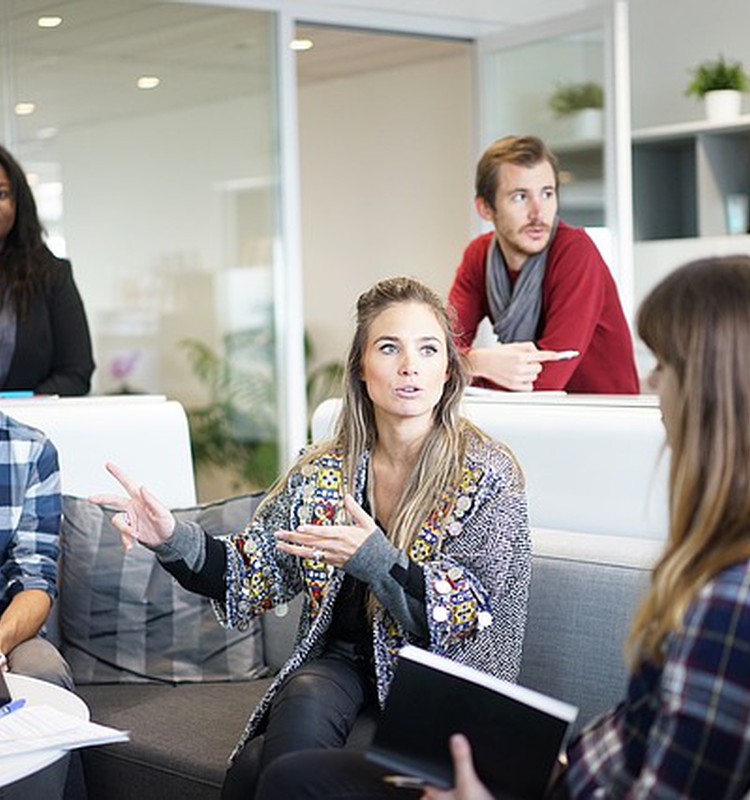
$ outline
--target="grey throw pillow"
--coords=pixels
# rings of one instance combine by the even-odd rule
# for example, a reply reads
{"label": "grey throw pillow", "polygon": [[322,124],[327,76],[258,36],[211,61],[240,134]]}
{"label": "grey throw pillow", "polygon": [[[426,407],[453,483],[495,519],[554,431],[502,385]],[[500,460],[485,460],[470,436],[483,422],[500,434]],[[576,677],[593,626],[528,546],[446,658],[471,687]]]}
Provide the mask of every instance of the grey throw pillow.
{"label": "grey throw pillow", "polygon": [[[64,495],[61,541],[60,618],[63,653],[71,667],[76,683],[233,681],[254,679],[266,674],[260,622],[255,622],[245,631],[225,630],[219,625],[206,598],[183,589],[159,564],[152,552],[137,545],[125,556],[117,530],[109,522],[113,512],[81,498]],[[243,529],[252,516],[263,494],[258,492],[203,506],[174,511],[176,517],[197,522],[212,536]]]}

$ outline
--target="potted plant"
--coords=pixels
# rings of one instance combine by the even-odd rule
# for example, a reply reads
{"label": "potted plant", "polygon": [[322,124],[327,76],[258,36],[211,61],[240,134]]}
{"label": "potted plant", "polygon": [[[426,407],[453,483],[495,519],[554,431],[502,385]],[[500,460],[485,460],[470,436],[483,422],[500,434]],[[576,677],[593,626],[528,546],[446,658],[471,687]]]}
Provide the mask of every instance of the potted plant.
{"label": "potted plant", "polygon": [[[273,359],[271,333],[265,330],[245,330],[225,336],[221,354],[197,339],[184,339],[181,344],[194,374],[207,391],[209,399],[201,405],[187,408],[194,462],[198,472],[198,484],[202,494],[219,486],[216,496],[269,487],[278,476],[277,433],[277,388],[271,364]],[[306,385],[309,414],[326,398],[342,394],[344,365],[337,361],[329,361],[307,368]],[[305,334],[305,355],[308,366],[314,356],[312,342]]]}
{"label": "potted plant", "polygon": [[686,95],[704,99],[707,119],[714,121],[730,119],[739,115],[741,104],[741,93],[746,92],[750,89],[750,78],[739,61],[727,61],[721,53],[716,60],[704,61],[691,71],[693,76],[686,90]]}
{"label": "potted plant", "polygon": [[559,84],[549,99],[549,105],[555,116],[559,118],[573,118],[576,136],[580,138],[600,138],[602,134],[602,111],[604,103],[604,94],[602,86],[598,83],[592,81],[575,83]]}

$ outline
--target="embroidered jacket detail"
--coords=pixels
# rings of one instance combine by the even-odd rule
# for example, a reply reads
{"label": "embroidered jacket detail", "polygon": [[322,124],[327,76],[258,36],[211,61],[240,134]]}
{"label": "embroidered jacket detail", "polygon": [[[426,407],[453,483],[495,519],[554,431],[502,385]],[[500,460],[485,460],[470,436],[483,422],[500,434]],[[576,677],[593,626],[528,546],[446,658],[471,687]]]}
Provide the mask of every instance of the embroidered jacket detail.
{"label": "embroidered jacket detail", "polygon": [[[379,607],[372,622],[373,656],[379,702],[385,702],[400,648],[407,642],[424,647],[508,680],[515,680],[519,667],[525,620],[531,556],[526,500],[521,476],[515,462],[499,444],[471,436],[460,484],[444,494],[413,539],[407,554],[424,572],[428,641],[407,630],[383,607]],[[252,523],[242,533],[224,538],[227,552],[227,593],[224,603],[213,604],[220,621],[228,627],[244,627],[256,614],[288,602],[301,592],[304,600],[295,650],[285,663],[250,718],[232,759],[247,740],[263,730],[272,700],[286,676],[323,651],[335,601],[346,572],[316,561],[291,556],[276,549],[275,530],[293,530],[300,524],[337,524],[345,520],[343,498],[346,491],[343,460],[340,453],[328,453],[292,472],[284,488],[269,504],[262,504]],[[365,453],[357,469],[352,494],[359,503],[363,501],[369,454]]]}

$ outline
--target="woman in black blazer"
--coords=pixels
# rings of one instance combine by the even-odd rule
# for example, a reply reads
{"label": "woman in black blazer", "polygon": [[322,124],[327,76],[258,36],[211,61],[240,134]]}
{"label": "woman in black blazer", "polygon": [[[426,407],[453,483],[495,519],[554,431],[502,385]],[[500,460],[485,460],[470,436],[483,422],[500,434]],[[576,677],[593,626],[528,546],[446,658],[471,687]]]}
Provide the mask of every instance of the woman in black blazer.
{"label": "woman in black blazer", "polygon": [[22,168],[6,149],[0,146],[0,278],[3,292],[0,296],[0,391],[31,390],[38,394],[83,395],[88,393],[94,366],[90,334],[83,304],[73,279],[70,262],[56,258],[44,244],[34,198]]}

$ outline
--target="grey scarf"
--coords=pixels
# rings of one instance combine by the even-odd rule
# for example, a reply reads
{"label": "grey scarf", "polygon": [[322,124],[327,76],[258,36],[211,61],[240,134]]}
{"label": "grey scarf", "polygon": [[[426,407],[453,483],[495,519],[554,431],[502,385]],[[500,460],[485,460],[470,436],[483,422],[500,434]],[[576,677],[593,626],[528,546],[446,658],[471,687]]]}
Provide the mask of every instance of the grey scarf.
{"label": "grey scarf", "polygon": [[529,256],[523,264],[515,286],[511,286],[505,262],[496,237],[492,241],[488,250],[486,265],[486,291],[494,332],[499,342],[535,341],[541,313],[543,279],[545,274],[548,252],[557,230],[558,218],[555,216],[548,245],[540,253]]}

